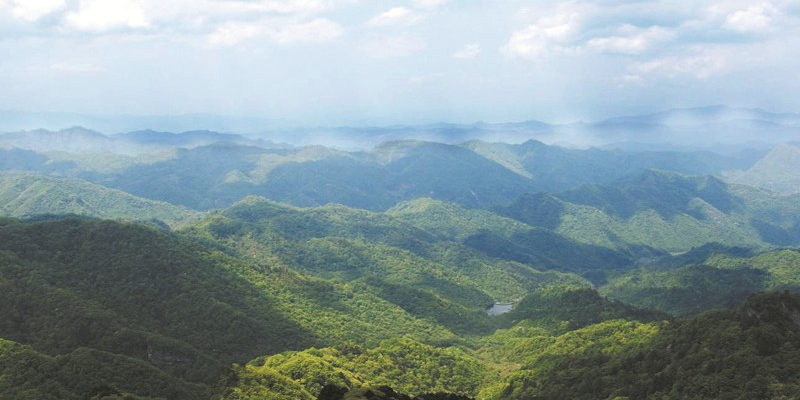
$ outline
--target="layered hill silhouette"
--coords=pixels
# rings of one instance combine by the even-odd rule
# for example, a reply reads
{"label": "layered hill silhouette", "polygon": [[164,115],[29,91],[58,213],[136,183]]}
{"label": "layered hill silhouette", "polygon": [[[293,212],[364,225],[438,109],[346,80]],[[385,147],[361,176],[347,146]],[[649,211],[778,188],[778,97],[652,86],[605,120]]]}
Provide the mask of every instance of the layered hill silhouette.
{"label": "layered hill silhouette", "polygon": [[[84,128],[0,133],[0,397],[4,399],[199,400],[386,398],[453,399],[644,399],[791,398],[800,392],[796,375],[800,306],[800,194],[795,192],[797,143],[788,141],[800,124],[799,116],[725,107],[711,107],[564,125],[528,123],[336,128],[291,128],[272,138],[299,135],[297,147],[231,133],[196,130],[173,133],[155,129],[107,135]],[[535,139],[560,137],[605,145],[580,148],[549,145]],[[337,148],[307,144],[316,137],[334,140],[339,134],[351,136]],[[732,143],[753,132],[762,132],[764,143]],[[664,135],[687,139],[672,146],[658,146]]]}
{"label": "layered hill silhouette", "polygon": [[730,185],[712,176],[691,177],[670,172],[649,170],[605,185],[589,184],[565,191],[549,194],[523,195],[509,206],[494,208],[496,212],[529,224],[550,229],[580,242],[613,247],[635,244],[677,251],[685,251],[709,242],[716,242],[731,245],[762,246],[784,246],[798,243],[798,217],[795,196],[784,196],[745,186]]}
{"label": "layered hill silhouette", "polygon": [[31,218],[40,218],[46,215],[63,215],[67,214],[105,219],[113,219],[167,224],[169,226],[177,226],[199,218],[198,212],[164,202],[143,199],[122,191],[111,189],[75,178],[65,178],[26,173],[0,174],[0,214],[8,217]]}
{"label": "layered hill silhouette", "polygon": [[[201,210],[226,207],[248,195],[258,195],[300,206],[315,206],[333,203],[378,211],[387,209],[401,201],[427,197],[479,208],[508,204],[524,193],[563,191],[587,183],[606,184],[646,169],[658,169],[690,175],[720,174],[726,170],[748,170],[758,159],[754,153],[721,156],[710,152],[640,151],[589,149],[569,149],[531,141],[516,145],[476,142],[457,145],[417,141],[389,141],[367,152],[348,152],[316,146],[300,148],[278,148],[264,146],[237,136],[207,132],[189,132],[178,135],[158,132],[136,132],[114,136],[127,138],[137,146],[158,146],[146,152],[115,152],[115,147],[123,141],[76,129],[84,135],[101,141],[70,148],[59,145],[59,139],[38,147],[25,145],[24,137],[36,142],[43,133],[20,133],[7,142],[13,147],[1,150],[5,159],[0,165],[6,171],[25,171],[74,177],[125,191],[138,196]],[[66,136],[66,132],[49,133],[58,137]]]}

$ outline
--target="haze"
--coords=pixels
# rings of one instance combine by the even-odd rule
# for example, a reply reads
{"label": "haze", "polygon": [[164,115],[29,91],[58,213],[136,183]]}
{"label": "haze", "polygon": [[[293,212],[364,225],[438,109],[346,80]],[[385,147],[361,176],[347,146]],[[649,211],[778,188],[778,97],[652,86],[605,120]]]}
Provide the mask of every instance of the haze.
{"label": "haze", "polygon": [[800,67],[800,4],[796,1],[698,1],[694,2],[640,1],[480,1],[417,0],[409,1],[307,0],[212,1],[108,0],[0,0],[0,109],[33,112],[65,112],[91,114],[171,115],[193,113],[254,117],[308,124],[349,125],[410,123],[541,120],[556,123],[718,104],[783,112],[800,111],[796,73]]}

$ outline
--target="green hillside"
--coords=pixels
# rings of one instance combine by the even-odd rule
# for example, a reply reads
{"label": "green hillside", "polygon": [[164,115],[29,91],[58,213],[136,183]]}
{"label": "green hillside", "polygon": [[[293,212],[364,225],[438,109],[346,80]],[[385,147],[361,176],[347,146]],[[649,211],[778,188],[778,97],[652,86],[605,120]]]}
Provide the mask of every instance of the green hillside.
{"label": "green hillside", "polygon": [[188,233],[223,243],[241,256],[275,260],[306,275],[351,285],[367,285],[374,294],[416,316],[431,319],[457,333],[488,333],[492,328],[492,322],[484,310],[497,301],[511,301],[523,297],[528,291],[543,287],[566,284],[588,284],[577,276],[555,272],[542,273],[531,265],[490,257],[455,242],[442,239],[389,215],[335,206],[316,208],[297,208],[257,198],[249,198],[218,215],[212,216]]}
{"label": "green hillside", "polygon": [[[386,210],[401,201],[427,197],[475,208],[487,208],[506,205],[525,193],[564,191],[585,183],[606,184],[649,168],[694,175],[719,174],[726,170],[750,168],[753,160],[744,162],[739,157],[700,152],[667,152],[564,148],[531,141],[516,145],[472,141],[462,145],[409,140],[388,141],[369,151],[343,151],[317,146],[298,148],[265,148],[243,138],[230,141],[223,135],[197,131],[203,140],[169,144],[165,147],[136,144],[131,155],[122,155],[131,144],[103,137],[101,141],[72,147],[66,135],[50,147],[47,142],[29,147],[39,152],[13,148],[1,149],[0,169],[7,171],[29,171],[52,175],[76,177],[146,198],[163,201],[197,210],[209,210],[227,207],[249,195],[257,195],[299,206],[322,206],[332,202],[375,211]],[[157,134],[161,139],[169,141],[183,135]]]}
{"label": "green hillside", "polygon": [[505,385],[500,385],[492,398],[505,399],[683,399],[792,399],[800,390],[800,376],[796,367],[800,362],[798,347],[800,331],[795,315],[800,311],[800,297],[786,294],[752,296],[740,309],[712,312],[687,320],[656,324],[610,321],[563,334],[553,341],[540,342],[534,339],[518,339],[522,343],[540,343],[528,358],[521,360],[523,368],[511,375]]}
{"label": "green hillside", "polygon": [[490,143],[475,141],[467,142],[464,147],[500,164],[522,176],[530,178],[537,191],[553,192],[567,190],[580,185],[590,183],[607,184],[647,169],[656,169],[691,175],[718,174],[725,170],[748,169],[755,160],[733,156],[723,156],[709,152],[677,151],[638,151],[611,149],[579,149],[550,146],[535,140],[530,140],[520,144]]}
{"label": "green hillside", "polygon": [[188,399],[197,398],[203,393],[203,385],[195,383],[188,383],[165,372],[148,362],[129,357],[84,347],[78,348],[65,354],[52,356],[37,351],[30,347],[0,338],[0,395],[3,399],[26,400],[74,400],[95,399],[118,400]]}
{"label": "green hillside", "polygon": [[[163,371],[170,379],[198,383],[181,398],[195,398],[202,387],[232,361],[246,359],[260,354],[307,346],[315,342],[315,335],[286,318],[286,314],[268,294],[258,289],[235,273],[238,261],[191,244],[171,235],[140,226],[67,219],[52,222],[22,223],[15,220],[3,220],[0,226],[0,296],[4,305],[0,322],[0,337],[31,346],[35,350],[51,356],[69,355],[82,348],[89,348],[88,357],[110,358],[123,363],[139,362]],[[159,397],[171,397],[162,392]]]}
{"label": "green hillside", "polygon": [[80,179],[53,177],[41,175],[19,173],[11,174],[0,174],[0,215],[21,218],[43,215],[73,215],[93,217],[103,219],[112,219],[132,221],[159,221],[173,227],[186,224],[199,219],[199,213],[167,203],[139,198],[124,192],[89,183]]}
{"label": "green hillside", "polygon": [[581,243],[631,251],[645,247],[681,252],[703,244],[715,242],[731,246],[745,246],[762,247],[795,245],[800,244],[800,220],[796,198],[792,196],[783,196],[752,188],[726,184],[715,177],[692,177],[661,171],[647,171],[606,185],[590,184],[559,193],[522,196],[509,206],[493,208],[496,212],[534,226],[544,227]]}
{"label": "green hillside", "polygon": [[[367,348],[348,342],[332,347],[308,349],[300,352],[289,352],[258,358],[243,366],[236,366],[228,377],[213,389],[215,400],[245,399],[249,396],[279,399],[298,398],[314,399],[327,383],[348,388],[374,387],[386,384],[409,394],[444,391],[479,398],[492,398],[522,367],[520,360],[542,356],[543,347],[591,334],[609,336],[601,340],[602,345],[636,343],[645,340],[640,336],[654,334],[659,324],[638,322],[661,320],[665,315],[637,309],[604,299],[590,288],[563,288],[543,291],[522,301],[520,309],[500,319],[505,328],[476,339],[466,346],[434,347],[406,337],[391,339]],[[572,347],[552,350],[561,355],[570,354]]]}
{"label": "green hillside", "polygon": [[490,257],[531,265],[543,270],[554,270],[575,273],[597,282],[602,282],[607,272],[629,268],[638,257],[660,255],[660,251],[639,246],[631,246],[621,249],[600,245],[582,243],[548,229],[528,225],[488,211],[468,209],[461,206],[428,199],[418,199],[413,201],[400,203],[386,213],[436,236],[453,241]]}
{"label": "green hillside", "polygon": [[[353,344],[343,344],[335,348],[309,349],[299,352],[289,352],[256,359],[245,365],[234,368],[226,380],[232,383],[215,389],[218,393],[215,398],[227,400],[264,397],[278,399],[314,399],[328,383],[348,388],[390,386],[400,391],[413,395],[436,392],[447,392],[474,396],[483,381],[486,370],[480,361],[463,350],[454,347],[436,348],[405,337],[383,341],[378,347],[365,349]],[[271,386],[274,390],[265,390]]]}
{"label": "green hillside", "polygon": [[[187,232],[189,239],[141,226],[105,221],[69,219],[29,223],[8,219],[0,223],[0,283],[3,308],[0,336],[8,341],[7,371],[25,371],[17,362],[31,359],[37,372],[15,378],[16,372],[2,374],[10,380],[7,393],[30,390],[18,396],[37,396],[40,382],[46,381],[61,398],[86,398],[96,394],[177,399],[195,399],[233,362],[242,362],[259,355],[309,347],[359,343],[369,346],[364,356],[348,361],[348,368],[398,353],[398,371],[404,371],[402,354],[412,348],[420,354],[443,351],[442,356],[464,358],[468,370],[455,369],[447,357],[427,367],[432,380],[426,387],[415,383],[415,374],[403,379],[384,371],[384,361],[375,361],[373,373],[363,372],[362,384],[390,384],[413,393],[446,389],[475,394],[482,375],[482,365],[460,350],[437,347],[473,341],[455,334],[491,333],[504,319],[491,319],[483,310],[494,301],[474,282],[451,266],[428,260],[406,250],[372,242],[321,237],[302,239],[283,238],[280,247],[245,238],[264,226],[253,223],[245,237],[213,237],[229,229],[233,220],[215,215]],[[516,273],[528,272],[523,285],[546,287],[581,282],[577,277],[543,274],[527,267],[516,266]],[[329,276],[334,261],[346,256],[346,265],[361,270],[357,279]],[[352,225],[331,215],[359,211],[334,208],[334,213],[312,208],[309,213],[331,217],[331,227]],[[261,237],[278,238],[279,231],[264,230]],[[300,270],[326,279],[308,278],[292,270]],[[361,220],[352,229],[369,228]],[[468,390],[452,385],[458,379]],[[238,255],[247,248],[253,253]]]}
{"label": "green hillside", "polygon": [[639,307],[662,310],[678,316],[690,316],[715,308],[726,308],[738,306],[751,294],[760,292],[789,290],[795,292],[800,292],[800,252],[793,250],[783,250],[771,251],[752,256],[739,256],[736,248],[731,251],[722,249],[706,254],[702,258],[677,267],[663,267],[658,264],[629,271],[610,280],[608,284],[601,288],[601,293]]}
{"label": "green hillside", "polygon": [[[388,385],[402,393],[450,392],[483,399],[616,397],[714,398],[733,389],[779,398],[794,389],[791,376],[782,371],[794,362],[790,358],[796,329],[790,319],[800,300],[789,294],[753,297],[742,311],[725,311],[682,320],[637,307],[657,308],[677,315],[694,315],[703,310],[741,304],[752,291],[797,290],[800,253],[791,249],[753,255],[745,250],[711,246],[640,268],[616,271],[598,293],[576,275],[538,271],[532,265],[491,257],[461,243],[484,230],[511,237],[531,227],[513,220],[430,200],[407,203],[383,214],[337,206],[299,208],[257,198],[250,198],[176,233],[109,221],[67,219],[33,222],[5,219],[0,224],[0,300],[5,306],[0,317],[0,393],[9,398],[119,399],[315,399],[328,383],[352,389]],[[517,296],[513,312],[492,318],[483,310],[500,296]],[[745,370],[741,360],[754,357],[761,373]],[[731,380],[726,371],[746,378],[747,387]],[[698,339],[714,352],[690,347]],[[694,371],[698,362],[718,366]],[[721,349],[735,346],[742,351],[725,353]],[[498,282],[513,282],[510,288],[498,288]],[[791,352],[774,351],[776,342]]]}
{"label": "green hillside", "polygon": [[[258,260],[246,261],[220,252],[236,252],[199,235],[192,235],[195,241],[141,226],[120,224],[115,222],[70,219],[31,223],[8,219],[0,224],[0,295],[5,306],[0,321],[0,338],[27,345],[41,367],[41,373],[18,378],[33,388],[41,381],[59,377],[47,366],[79,359],[76,373],[83,374],[96,369],[86,387],[73,388],[58,381],[65,398],[86,398],[95,387],[107,387],[111,392],[172,399],[195,399],[233,362],[242,362],[264,354],[351,342],[373,346],[390,339],[408,335],[408,340],[438,345],[465,341],[441,325],[469,331],[486,331],[492,323],[479,304],[468,307],[428,289],[405,286],[372,275],[349,281],[308,278],[286,267],[281,260],[264,253]],[[434,289],[450,288],[451,281],[429,282]],[[449,294],[470,305],[472,298],[456,291]],[[131,379],[127,371],[143,375]],[[8,368],[17,368],[12,357]],[[385,257],[397,257],[395,249]],[[213,219],[200,226],[213,226]],[[158,378],[169,383],[153,384]],[[475,327],[464,324],[470,321],[477,323]]]}
{"label": "green hillside", "polygon": [[[318,147],[268,149],[225,142],[135,157],[80,153],[38,153],[2,148],[0,180],[0,346],[0,399],[197,400],[388,398],[511,400],[521,399],[790,399],[800,392],[799,359],[800,259],[800,197],[726,182],[707,174],[746,164],[742,158],[697,153],[564,149],[532,141],[517,145],[470,142],[460,146],[417,141],[394,141],[361,153]],[[130,140],[196,140],[143,132]],[[223,136],[198,131],[198,145]],[[498,316],[487,312],[494,305],[514,308]]]}

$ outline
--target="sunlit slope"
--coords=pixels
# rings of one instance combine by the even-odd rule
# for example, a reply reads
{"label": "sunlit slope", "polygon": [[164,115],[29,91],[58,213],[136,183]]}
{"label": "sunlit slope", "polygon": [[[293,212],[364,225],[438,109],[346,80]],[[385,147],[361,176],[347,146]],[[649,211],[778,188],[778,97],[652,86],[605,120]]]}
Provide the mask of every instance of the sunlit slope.
{"label": "sunlit slope", "polygon": [[428,196],[475,206],[482,206],[510,200],[528,189],[528,181],[503,167],[470,151],[456,146],[422,142],[398,142],[384,144],[371,153],[350,153],[321,148],[319,152],[302,149],[281,151],[229,145],[215,145],[180,152],[176,158],[159,163],[138,166],[111,177],[108,184],[141,196],[164,200],[194,208],[205,209],[228,205],[250,194],[255,194],[301,206],[316,206],[333,202],[355,207],[374,210],[384,209],[403,199]]}
{"label": "sunlit slope", "polygon": [[[390,339],[373,346],[366,347],[351,343],[344,343],[336,346],[260,357],[241,367],[234,368],[228,378],[215,387],[215,399],[230,400],[268,394],[277,399],[313,399],[326,383],[352,388],[386,385],[410,394],[430,392],[450,392],[484,399],[502,388],[509,377],[520,368],[519,360],[536,356],[543,346],[560,340],[564,337],[577,337],[596,331],[609,337],[602,340],[604,346],[609,342],[635,342],[638,331],[627,328],[631,326],[640,326],[648,333],[655,332],[654,325],[644,325],[636,321],[659,321],[664,315],[637,309],[604,299],[591,289],[563,286],[540,291],[522,301],[518,310],[501,319],[503,329],[491,335],[473,339],[468,346],[430,346],[407,337]],[[527,331],[525,337],[536,338],[530,341],[520,340],[509,331]]]}
{"label": "sunlit slope", "polygon": [[[64,382],[73,379],[71,374],[97,370],[87,382],[122,393],[170,399],[195,399],[233,362],[243,362],[258,355],[350,342],[373,346],[389,338],[405,336],[431,345],[464,341],[449,329],[473,332],[491,329],[492,323],[483,311],[483,302],[492,303],[492,298],[477,290],[457,290],[449,279],[428,282],[436,290],[452,290],[451,299],[432,290],[402,285],[402,279],[438,273],[430,262],[405,275],[400,273],[398,282],[367,274],[361,280],[313,279],[295,272],[303,265],[310,271],[314,264],[296,264],[269,255],[267,251],[233,257],[239,247],[228,247],[201,233],[216,228],[213,218],[189,233],[192,239],[140,226],[113,222],[70,219],[31,223],[7,219],[0,224],[0,296],[4,305],[0,322],[0,338],[30,346],[31,351],[41,354],[42,372],[18,378],[24,387],[59,378],[48,365],[75,362],[75,371],[65,371]],[[352,255],[357,258],[385,257],[385,263],[399,263],[411,256],[387,248],[383,254]],[[66,398],[89,398],[94,387],[74,387],[59,381]],[[297,247],[328,257],[322,249]],[[345,245],[345,254],[359,248]],[[12,369],[21,367],[9,360]]]}
{"label": "sunlit slope", "polygon": [[582,243],[619,248],[639,245],[675,251],[683,251],[707,243],[715,242],[731,245],[762,246],[800,244],[798,209],[793,197],[782,196],[752,188],[727,184],[711,176],[686,176],[668,172],[651,170],[605,185],[589,184],[554,194],[525,195],[509,206],[494,208],[496,212],[529,224],[548,228]]}
{"label": "sunlit slope", "polygon": [[611,279],[608,284],[600,289],[601,293],[636,306],[662,310],[680,316],[692,316],[711,309],[739,306],[752,293],[783,291],[800,292],[800,252],[788,249],[771,251],[754,255],[735,248],[730,249],[714,247],[696,249],[691,262],[685,262],[678,266],[657,263],[632,270]]}
{"label": "sunlit slope", "polygon": [[601,398],[661,399],[790,398],[800,391],[798,369],[794,367],[800,362],[798,348],[800,331],[795,315],[800,311],[800,299],[792,294],[752,296],[741,308],[704,314],[692,319],[663,324],[644,324],[622,321],[610,321],[563,334],[555,340],[544,340],[534,332],[517,327],[504,334],[512,348],[520,349],[522,368],[510,376],[505,384],[497,385],[494,391],[487,391],[488,398],[507,399],[570,399],[587,400]]}
{"label": "sunlit slope", "polygon": [[24,400],[65,400],[104,399],[144,400],[165,399],[189,399],[198,398],[203,392],[203,384],[188,383],[165,372],[149,362],[130,357],[85,347],[81,347],[64,354],[52,356],[36,350],[29,346],[0,338],[0,396],[5,399]]}
{"label": "sunlit slope", "polygon": [[[368,151],[348,151],[318,146],[295,148],[275,147],[266,142],[249,140],[238,136],[201,131],[179,134],[145,131],[117,135],[111,138],[76,128],[82,135],[60,132],[17,134],[0,151],[4,156],[0,168],[9,171],[27,171],[80,178],[147,198],[164,201],[198,210],[225,208],[249,195],[258,195],[299,206],[318,206],[334,203],[376,211],[385,210],[402,201],[427,197],[475,208],[507,205],[524,193],[561,191],[589,183],[605,184],[648,167],[691,175],[716,174],[729,170],[750,168],[755,160],[753,156],[722,156],[708,152],[648,151],[564,148],[531,141],[520,144],[489,143],[474,141],[459,145],[412,140],[400,140],[385,142]],[[43,135],[53,138],[52,147],[41,143],[35,146],[27,142],[46,142]],[[133,146],[137,150],[126,153],[118,149]],[[73,147],[70,137],[76,137]]]}
{"label": "sunlit slope", "polygon": [[160,221],[174,227],[197,219],[200,213],[164,202],[139,198],[124,192],[89,183],[79,179],[20,173],[0,173],[0,213],[5,216],[16,217],[31,217],[45,215],[63,215],[67,214],[100,218],[134,221]]}
{"label": "sunlit slope", "polygon": [[246,365],[234,367],[226,381],[214,389],[213,400],[229,400],[249,398],[266,398],[284,400],[315,400],[325,384],[332,384],[347,388],[376,387],[387,385],[402,392],[414,395],[435,392],[446,392],[474,396],[486,378],[487,369],[480,360],[468,351],[454,347],[435,347],[404,337],[387,340],[372,348],[364,348],[355,344],[349,344],[319,349],[313,348],[298,352],[290,352],[257,358]]}
{"label": "sunlit slope", "polygon": [[389,215],[339,206],[329,206],[318,208],[297,208],[259,198],[248,198],[218,215],[214,215],[187,233],[219,242],[234,249],[241,256],[275,260],[304,274],[353,285],[367,285],[373,293],[414,315],[430,318],[456,332],[465,333],[489,332],[492,324],[484,310],[496,301],[508,301],[520,298],[530,290],[551,285],[587,283],[577,276],[552,272],[541,272],[533,265],[491,257],[453,241],[442,239]]}
{"label": "sunlit slope", "polygon": [[659,250],[638,246],[619,247],[582,243],[567,236],[558,233],[547,226],[534,226],[484,210],[473,210],[457,205],[429,199],[419,199],[401,203],[386,212],[387,214],[445,240],[450,240],[491,257],[533,265],[540,269],[567,271],[579,274],[591,279],[601,281],[606,272],[626,268],[632,265],[636,259],[646,256],[662,255]]}
{"label": "sunlit slope", "polygon": [[533,186],[539,191],[561,191],[589,183],[606,184],[646,169],[656,169],[692,175],[718,174],[724,170],[747,169],[756,161],[755,157],[748,155],[738,155],[724,156],[709,152],[691,151],[670,151],[603,149],[598,148],[580,149],[551,146],[535,140],[530,140],[520,144],[490,143],[478,141],[467,142],[463,146],[530,179]]}
{"label": "sunlit slope", "polygon": [[[4,219],[0,225],[0,253],[2,257],[0,282],[3,307],[0,322],[0,337],[32,346],[36,350],[53,356],[68,354],[82,347],[113,354],[115,359],[145,362],[166,372],[171,378],[202,383],[214,378],[229,362],[258,354],[308,346],[315,341],[315,335],[288,319],[286,310],[279,307],[276,300],[235,273],[236,261],[167,234],[145,227],[108,222],[93,222],[68,219],[54,222],[23,223]],[[95,366],[101,370],[119,368],[112,364]]]}

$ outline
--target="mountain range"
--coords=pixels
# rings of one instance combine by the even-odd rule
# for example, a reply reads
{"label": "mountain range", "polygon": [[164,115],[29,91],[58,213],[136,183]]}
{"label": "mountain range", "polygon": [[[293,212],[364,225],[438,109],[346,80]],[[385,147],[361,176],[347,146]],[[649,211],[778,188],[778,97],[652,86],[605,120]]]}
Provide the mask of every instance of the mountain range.
{"label": "mountain range", "polygon": [[41,113],[6,110],[0,112],[0,132],[11,132],[44,128],[54,130],[69,126],[88,126],[110,135],[146,128],[156,131],[183,132],[210,130],[230,133],[235,132],[277,143],[288,143],[300,146],[319,144],[346,149],[369,149],[383,142],[410,139],[452,144],[475,140],[494,142],[521,143],[532,138],[546,143],[573,147],[602,146],[648,148],[740,150],[745,147],[767,148],[779,143],[795,140],[800,126],[800,114],[771,112],[760,109],[742,108],[717,105],[697,108],[673,109],[651,114],[617,117],[591,122],[552,123],[533,120],[510,123],[477,122],[464,124],[434,123],[417,125],[377,126],[305,126],[301,123],[273,118],[257,117],[238,117],[203,114],[193,114],[172,116],[98,115],[85,115],[70,113]]}
{"label": "mountain range", "polygon": [[[293,145],[280,136],[251,136],[194,129],[179,133],[143,129],[109,135],[83,128],[0,133],[0,365],[0,399],[193,400],[396,398],[445,399],[789,399],[799,393],[800,303],[800,211],[797,166],[800,144],[794,142],[799,115],[710,106],[585,124],[553,125],[538,122],[374,128],[285,128],[299,135]],[[584,148],[545,144],[546,135],[587,143],[626,143]],[[336,148],[310,143],[316,134],[338,141]],[[762,142],[739,142],[753,131],[761,134]],[[673,146],[656,146],[666,138],[679,141]]]}

